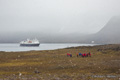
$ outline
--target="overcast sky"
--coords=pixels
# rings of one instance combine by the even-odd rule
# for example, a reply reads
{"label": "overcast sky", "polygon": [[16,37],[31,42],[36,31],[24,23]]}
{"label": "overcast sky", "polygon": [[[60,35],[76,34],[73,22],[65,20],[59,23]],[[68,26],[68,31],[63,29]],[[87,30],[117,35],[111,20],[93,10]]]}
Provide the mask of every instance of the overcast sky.
{"label": "overcast sky", "polygon": [[0,32],[5,32],[5,33],[9,32],[28,31],[36,31],[48,33],[63,33],[61,34],[68,33],[95,33],[99,31],[109,20],[111,17],[115,16],[119,16],[120,12],[120,0],[0,0]]}

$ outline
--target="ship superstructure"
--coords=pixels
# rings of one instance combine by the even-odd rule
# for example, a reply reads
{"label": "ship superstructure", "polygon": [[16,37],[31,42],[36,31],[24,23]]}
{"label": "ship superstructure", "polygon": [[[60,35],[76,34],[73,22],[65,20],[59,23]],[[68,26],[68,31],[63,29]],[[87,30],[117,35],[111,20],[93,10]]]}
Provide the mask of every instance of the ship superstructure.
{"label": "ship superstructure", "polygon": [[39,46],[40,44],[40,42],[36,39],[32,39],[34,40],[27,39],[26,41],[22,41],[20,42],[20,46]]}

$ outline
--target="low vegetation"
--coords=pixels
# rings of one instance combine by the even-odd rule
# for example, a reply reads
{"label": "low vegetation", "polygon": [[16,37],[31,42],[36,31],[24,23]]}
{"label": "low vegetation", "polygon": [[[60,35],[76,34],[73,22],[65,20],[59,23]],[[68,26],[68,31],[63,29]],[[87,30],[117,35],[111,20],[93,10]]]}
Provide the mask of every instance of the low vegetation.
{"label": "low vegetation", "polygon": [[[106,45],[94,46],[90,46],[84,47],[86,46],[78,47],[74,47],[63,49],[54,50],[36,51],[18,52],[0,52],[0,80],[106,80],[104,79],[113,80],[119,80],[120,76],[120,45],[114,44],[116,45]],[[80,56],[78,57],[77,58],[76,53],[89,53],[87,52],[91,52],[91,57],[84,57],[84,58]],[[71,53],[72,55],[72,57],[67,57],[67,53]]]}

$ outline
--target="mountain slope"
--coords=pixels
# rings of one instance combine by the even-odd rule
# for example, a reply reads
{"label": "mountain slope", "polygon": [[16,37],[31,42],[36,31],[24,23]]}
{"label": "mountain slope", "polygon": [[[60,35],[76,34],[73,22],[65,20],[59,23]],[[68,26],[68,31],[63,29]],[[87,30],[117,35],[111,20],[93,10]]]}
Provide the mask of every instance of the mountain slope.
{"label": "mountain slope", "polygon": [[111,18],[107,24],[97,33],[94,35],[93,36],[94,41],[97,43],[111,44],[116,44],[120,43],[120,17],[115,17]]}

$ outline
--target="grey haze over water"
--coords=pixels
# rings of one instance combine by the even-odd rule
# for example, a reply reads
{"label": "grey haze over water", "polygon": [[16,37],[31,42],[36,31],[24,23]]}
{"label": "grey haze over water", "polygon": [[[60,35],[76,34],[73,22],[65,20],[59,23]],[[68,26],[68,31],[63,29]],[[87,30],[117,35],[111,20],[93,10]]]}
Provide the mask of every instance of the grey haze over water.
{"label": "grey haze over water", "polygon": [[[58,36],[64,39],[67,36],[73,36],[73,39],[75,39],[74,36],[75,35],[83,36],[88,34],[92,34],[97,32],[101,30],[111,18],[111,17],[115,16],[119,16],[120,12],[120,4],[119,6],[120,0],[0,0],[0,42],[18,42],[24,39],[29,38],[39,37],[39,41],[40,40],[43,42],[51,42],[46,40],[50,40],[48,39],[51,38],[55,41],[52,42],[56,41],[56,36]],[[62,36],[67,35],[64,37]]]}
{"label": "grey haze over water", "polygon": [[68,44],[63,43],[59,44],[61,43],[43,43],[39,45],[41,46],[37,47],[22,47],[17,43],[13,43],[15,44],[11,43],[7,44],[9,43],[5,44],[0,44],[0,51],[11,52],[15,52],[26,51],[30,51],[35,50],[33,51],[38,50],[36,51],[41,50],[50,50],[61,49],[71,47],[84,46],[90,46],[99,45],[97,44],[84,44],[70,43],[66,43]]}

